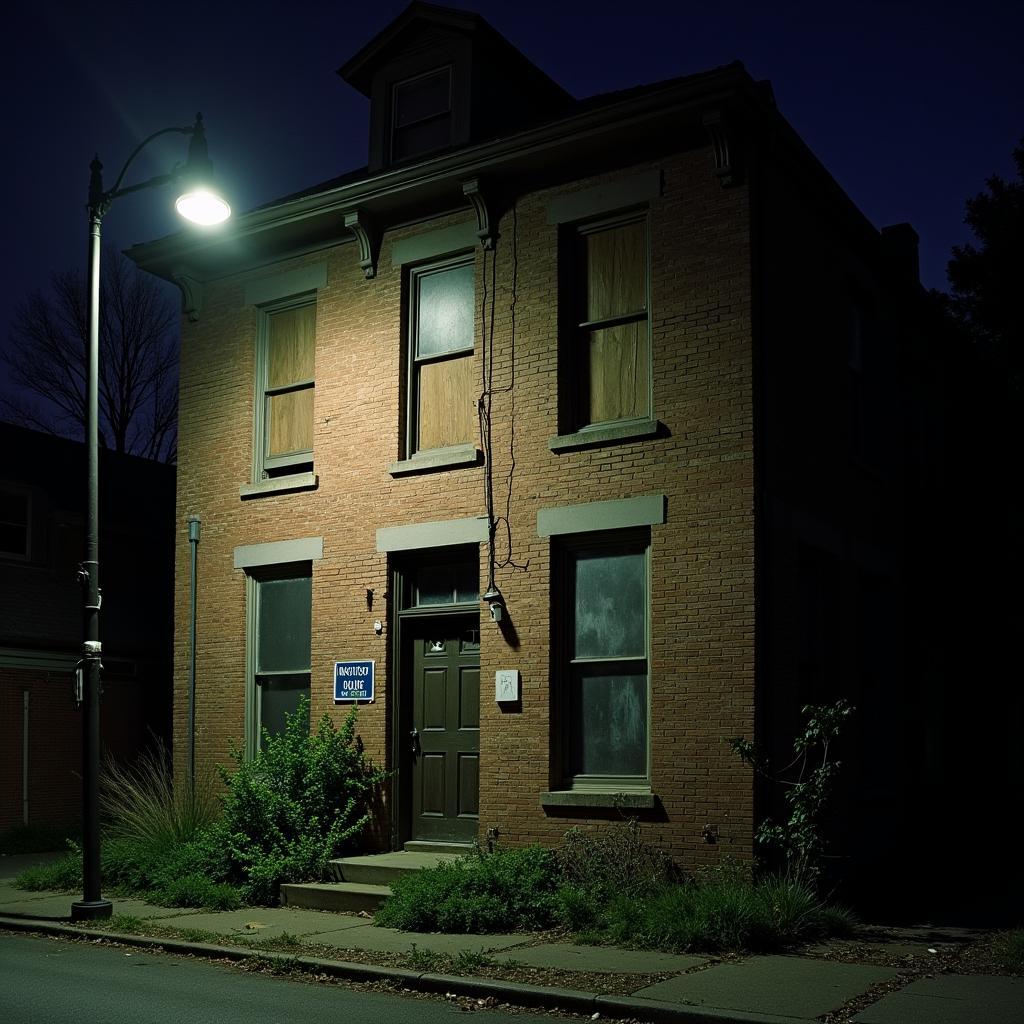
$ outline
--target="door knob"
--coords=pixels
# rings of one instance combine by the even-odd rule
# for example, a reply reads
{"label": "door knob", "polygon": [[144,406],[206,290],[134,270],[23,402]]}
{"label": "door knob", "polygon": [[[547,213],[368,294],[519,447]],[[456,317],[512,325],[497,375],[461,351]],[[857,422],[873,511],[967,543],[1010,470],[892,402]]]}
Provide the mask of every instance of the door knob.
{"label": "door knob", "polygon": [[415,727],[410,731],[411,745],[411,752],[414,757],[419,753],[419,735],[418,731]]}

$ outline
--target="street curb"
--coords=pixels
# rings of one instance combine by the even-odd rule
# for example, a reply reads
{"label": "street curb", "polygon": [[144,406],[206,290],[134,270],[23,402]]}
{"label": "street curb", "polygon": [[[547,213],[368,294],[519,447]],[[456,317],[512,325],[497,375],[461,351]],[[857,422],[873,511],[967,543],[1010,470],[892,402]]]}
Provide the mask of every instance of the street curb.
{"label": "street curb", "polygon": [[796,1024],[801,1018],[772,1016],[692,1006],[627,996],[614,996],[554,987],[539,986],[482,978],[455,976],[321,958],[281,952],[190,941],[172,938],[119,933],[36,919],[0,916],[0,929],[106,942],[171,953],[239,962],[256,959],[287,965],[352,981],[391,981],[410,989],[435,994],[450,994],[478,998],[490,998],[523,1007],[566,1010],[580,1014],[635,1018],[655,1024]]}

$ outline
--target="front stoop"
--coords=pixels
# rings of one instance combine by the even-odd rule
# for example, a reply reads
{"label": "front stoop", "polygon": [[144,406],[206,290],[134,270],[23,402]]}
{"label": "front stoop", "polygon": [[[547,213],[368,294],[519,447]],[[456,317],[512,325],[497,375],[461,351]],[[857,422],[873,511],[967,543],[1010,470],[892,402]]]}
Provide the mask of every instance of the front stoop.
{"label": "front stoop", "polygon": [[406,851],[339,858],[329,862],[328,873],[336,881],[320,883],[290,883],[281,886],[281,905],[329,911],[355,912],[362,911],[373,913],[385,898],[391,894],[389,883],[402,875],[456,859],[466,851],[460,848],[455,852],[434,852]]}

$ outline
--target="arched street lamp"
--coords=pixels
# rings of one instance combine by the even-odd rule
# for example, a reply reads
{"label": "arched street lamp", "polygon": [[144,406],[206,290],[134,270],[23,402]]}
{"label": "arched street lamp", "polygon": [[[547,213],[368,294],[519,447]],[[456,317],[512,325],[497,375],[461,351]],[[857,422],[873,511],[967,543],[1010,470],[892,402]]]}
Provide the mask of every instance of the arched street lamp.
{"label": "arched street lamp", "polygon": [[[192,126],[164,128],[142,141],[130,155],[111,189],[103,189],[102,165],[97,157],[92,160],[88,205],[90,233],[88,267],[88,348],[86,395],[86,439],[88,474],[85,555],[78,574],[83,588],[82,712],[83,856],[83,900],[72,903],[71,916],[74,921],[101,919],[112,915],[112,903],[101,896],[100,871],[99,805],[100,692],[101,648],[99,625],[100,610],[98,464],[98,411],[101,220],[115,199],[134,192],[171,183],[181,187],[176,207],[180,215],[195,223],[208,226],[223,222],[230,214],[230,207],[212,188],[212,174],[201,113]],[[135,185],[122,185],[126,173],[138,153],[158,136],[171,133],[191,136],[186,164]]]}

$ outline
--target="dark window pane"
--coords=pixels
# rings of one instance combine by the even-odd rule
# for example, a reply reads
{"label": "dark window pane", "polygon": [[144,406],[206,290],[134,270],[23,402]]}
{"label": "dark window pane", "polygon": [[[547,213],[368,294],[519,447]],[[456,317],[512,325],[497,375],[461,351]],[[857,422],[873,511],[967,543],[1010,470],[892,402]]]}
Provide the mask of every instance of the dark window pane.
{"label": "dark window pane", "polygon": [[22,555],[27,554],[27,528],[23,526],[8,524],[0,522],[0,552],[11,554]]}
{"label": "dark window pane", "polygon": [[436,72],[400,83],[395,88],[395,126],[402,127],[445,113],[450,109],[450,69],[445,68]]}
{"label": "dark window pane", "polygon": [[646,657],[646,616],[647,598],[645,557],[642,552],[625,553],[581,552],[576,556],[575,573],[575,658]]}
{"label": "dark window pane", "polygon": [[444,605],[458,603],[475,603],[479,601],[478,570],[476,564],[456,563],[454,564],[425,566],[417,570],[413,587],[412,602],[414,606],[431,605]]}
{"label": "dark window pane", "polygon": [[574,726],[573,775],[645,776],[647,769],[647,674],[628,674],[616,675],[577,671],[573,680]]}
{"label": "dark window pane", "polygon": [[433,273],[420,274],[417,278],[417,303],[416,358],[430,357],[472,348],[474,343],[474,268],[470,263]]}
{"label": "dark window pane", "polygon": [[28,495],[4,491],[0,491],[0,522],[11,524],[27,524],[28,516]]}
{"label": "dark window pane", "polygon": [[[310,675],[296,675],[277,677],[262,677],[257,680],[260,690],[260,718],[261,726],[260,745],[263,745],[262,729],[274,736],[282,734],[286,726],[286,716],[296,713],[300,699],[304,696],[308,698],[310,693]],[[306,725],[307,731],[309,725],[308,708],[307,704]]]}
{"label": "dark window pane", "polygon": [[268,580],[258,582],[259,592],[257,634],[257,673],[308,670],[310,665],[311,637],[311,578],[307,576],[294,579]]}

